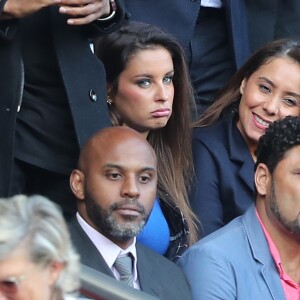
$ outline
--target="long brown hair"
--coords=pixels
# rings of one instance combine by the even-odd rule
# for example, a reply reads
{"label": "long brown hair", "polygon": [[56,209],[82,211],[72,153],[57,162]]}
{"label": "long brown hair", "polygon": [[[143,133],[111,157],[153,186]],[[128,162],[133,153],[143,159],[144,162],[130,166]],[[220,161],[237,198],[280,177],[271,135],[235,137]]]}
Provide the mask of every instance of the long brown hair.
{"label": "long brown hair", "polygon": [[[190,245],[197,240],[197,233],[196,218],[190,207],[188,199],[188,189],[190,185],[193,174],[193,169],[191,145],[190,113],[189,109],[194,103],[194,93],[190,82],[188,70],[185,59],[183,50],[177,41],[170,35],[155,26],[138,22],[130,22],[117,31],[98,39],[95,44],[95,53],[102,62],[106,71],[107,81],[112,87],[111,91],[112,95],[117,93],[119,76],[126,68],[128,61],[135,52],[154,47],[160,46],[168,50],[172,57],[174,66],[174,79],[173,77],[174,91],[173,112],[166,126],[162,128],[150,131],[147,138],[149,142],[153,147],[156,153],[158,160],[158,197],[167,204],[178,206],[186,220],[190,234],[188,238]],[[118,114],[114,105],[108,105],[110,112],[113,125],[122,125],[122,118]]]}
{"label": "long brown hair", "polygon": [[249,79],[249,77],[263,65],[275,58],[285,57],[297,62],[300,64],[300,42],[292,39],[280,39],[267,44],[262,48],[253,54],[240,69],[231,79],[228,84],[216,97],[214,102],[196,122],[194,122],[193,127],[202,127],[211,125],[215,123],[223,113],[232,112],[237,112],[241,97],[240,90],[240,85],[244,79]]}

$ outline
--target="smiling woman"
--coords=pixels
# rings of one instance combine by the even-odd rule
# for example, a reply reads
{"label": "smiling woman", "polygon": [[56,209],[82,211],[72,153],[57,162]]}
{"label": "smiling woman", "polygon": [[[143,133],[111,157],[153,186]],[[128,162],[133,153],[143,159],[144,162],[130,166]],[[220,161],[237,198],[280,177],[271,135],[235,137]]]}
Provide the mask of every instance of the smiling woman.
{"label": "smiling woman", "polygon": [[157,27],[147,24],[135,22],[129,22],[116,32],[105,36],[97,40],[95,46],[95,53],[102,61],[106,71],[107,79],[108,107],[113,125],[119,125],[131,127],[141,133],[155,149],[158,161],[158,196],[146,227],[140,235],[138,240],[158,252],[173,260],[177,259],[187,247],[197,240],[195,218],[188,201],[187,192],[193,174],[192,169],[191,135],[189,109],[194,103],[193,93],[182,48],[174,38]]}
{"label": "smiling woman", "polygon": [[258,141],[270,124],[289,115],[294,116],[300,116],[300,43],[292,40],[278,40],[267,45],[252,55],[240,70],[234,75],[229,83],[220,93],[215,102],[194,125],[193,142],[193,153],[196,176],[196,181],[193,186],[190,199],[192,207],[202,222],[203,236],[221,227],[245,211],[254,200],[254,164],[256,160],[255,151]]}

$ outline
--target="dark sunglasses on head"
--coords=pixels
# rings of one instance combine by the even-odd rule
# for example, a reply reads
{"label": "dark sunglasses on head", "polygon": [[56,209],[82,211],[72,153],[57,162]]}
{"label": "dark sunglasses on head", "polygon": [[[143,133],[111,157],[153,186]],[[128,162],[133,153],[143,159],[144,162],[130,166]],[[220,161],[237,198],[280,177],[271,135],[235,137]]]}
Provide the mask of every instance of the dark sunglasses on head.
{"label": "dark sunglasses on head", "polygon": [[22,275],[18,276],[12,276],[8,278],[1,280],[0,281],[0,290],[5,293],[12,294],[16,293],[18,291],[18,287],[22,281],[26,278],[26,275]]}

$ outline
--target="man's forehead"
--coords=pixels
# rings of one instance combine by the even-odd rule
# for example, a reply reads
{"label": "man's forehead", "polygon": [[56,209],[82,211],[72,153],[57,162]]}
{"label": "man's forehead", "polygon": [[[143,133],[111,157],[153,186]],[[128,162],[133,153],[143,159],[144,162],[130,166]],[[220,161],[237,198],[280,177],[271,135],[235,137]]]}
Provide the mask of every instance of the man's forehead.
{"label": "man's forehead", "polygon": [[283,159],[294,159],[299,158],[299,162],[300,160],[300,155],[299,157],[300,149],[300,145],[295,145],[297,146],[294,146],[287,150],[284,154]]}
{"label": "man's forehead", "polygon": [[125,160],[125,162],[130,159],[131,160],[139,160],[141,163],[144,159],[146,163],[148,161],[156,160],[156,156],[153,149],[145,142],[138,140],[138,141],[130,139],[126,140],[123,140],[113,144],[107,144],[102,147],[98,147],[98,151],[95,149],[98,153],[98,157],[103,159],[110,160],[115,160],[120,161]]}
{"label": "man's forehead", "polygon": [[[155,152],[148,142],[135,132],[125,130],[122,135],[116,135],[113,139],[111,134],[99,134],[92,139],[90,141],[86,146],[80,157],[80,167],[84,169],[85,167],[92,168],[94,164],[97,168],[102,167],[107,164],[113,164],[118,165],[123,168],[133,167],[138,168],[136,167],[144,168],[149,167],[157,169],[157,161]],[[115,139],[118,136],[120,139]]]}
{"label": "man's forehead", "polygon": [[300,168],[300,145],[297,145],[287,150],[284,154],[282,160],[278,162],[277,167],[289,165],[291,168],[298,169]]}

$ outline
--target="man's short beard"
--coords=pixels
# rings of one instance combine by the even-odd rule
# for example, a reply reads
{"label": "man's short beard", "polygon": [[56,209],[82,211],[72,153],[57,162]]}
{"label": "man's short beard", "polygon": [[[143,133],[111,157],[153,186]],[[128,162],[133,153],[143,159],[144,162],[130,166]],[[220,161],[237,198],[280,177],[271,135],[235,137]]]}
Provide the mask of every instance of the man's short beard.
{"label": "man's short beard", "polygon": [[272,178],[271,189],[270,200],[270,204],[271,210],[276,218],[284,228],[290,232],[298,237],[300,237],[300,233],[299,214],[296,219],[292,221],[287,220],[282,214],[280,210],[278,205],[276,196],[275,191],[274,182]]}
{"label": "man's short beard", "polygon": [[147,220],[143,218],[139,224],[132,224],[128,225],[124,224],[118,224],[111,215],[109,217],[104,220],[105,231],[111,236],[120,240],[125,241],[129,240],[135,237],[140,233],[144,226]]}
{"label": "man's short beard", "polygon": [[[108,237],[112,237],[118,240],[122,241],[126,241],[130,240],[138,235],[146,224],[149,215],[146,215],[144,206],[136,200],[126,199],[124,201],[112,204],[108,209],[104,209],[92,199],[90,197],[86,197],[86,210],[89,217],[92,222],[98,230],[98,231]],[[113,216],[113,212],[119,207],[126,204],[135,204],[138,208],[142,217],[141,221],[138,224],[129,222],[136,218],[133,216],[123,216],[128,219],[128,223],[124,222],[120,225]]]}

